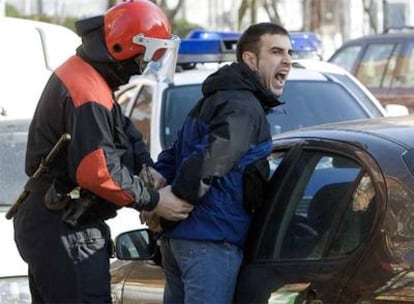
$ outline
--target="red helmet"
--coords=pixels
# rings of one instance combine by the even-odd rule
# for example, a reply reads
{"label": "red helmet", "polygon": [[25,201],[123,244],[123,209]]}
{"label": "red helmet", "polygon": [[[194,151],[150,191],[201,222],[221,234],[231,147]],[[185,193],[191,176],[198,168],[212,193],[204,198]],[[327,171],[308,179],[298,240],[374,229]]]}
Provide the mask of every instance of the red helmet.
{"label": "red helmet", "polygon": [[105,41],[108,51],[113,58],[120,61],[132,58],[142,54],[145,55],[144,61],[156,60],[162,55],[161,51],[163,44],[167,44],[171,36],[171,30],[169,22],[163,11],[153,3],[147,0],[131,0],[118,4],[107,11],[104,17],[104,29]]}

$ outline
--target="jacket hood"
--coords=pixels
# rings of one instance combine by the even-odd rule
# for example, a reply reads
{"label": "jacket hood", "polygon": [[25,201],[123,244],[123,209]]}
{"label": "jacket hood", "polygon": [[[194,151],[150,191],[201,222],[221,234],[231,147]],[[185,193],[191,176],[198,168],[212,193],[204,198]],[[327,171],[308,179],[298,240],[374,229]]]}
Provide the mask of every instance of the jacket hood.
{"label": "jacket hood", "polygon": [[202,91],[204,96],[209,96],[220,90],[246,90],[252,92],[260,102],[265,111],[266,111],[283,103],[269,90],[264,88],[256,75],[244,62],[240,63],[234,63],[224,66],[214,73],[207,77],[202,86]]}
{"label": "jacket hood", "polygon": [[118,61],[111,57],[106,47],[103,29],[104,21],[104,16],[97,16],[77,21],[76,26],[76,32],[82,39],[82,43],[77,50],[77,55],[79,56],[93,66],[105,79],[113,91],[121,85],[125,84],[129,81],[130,77],[141,73],[141,69],[135,62],[133,58],[122,61]]}

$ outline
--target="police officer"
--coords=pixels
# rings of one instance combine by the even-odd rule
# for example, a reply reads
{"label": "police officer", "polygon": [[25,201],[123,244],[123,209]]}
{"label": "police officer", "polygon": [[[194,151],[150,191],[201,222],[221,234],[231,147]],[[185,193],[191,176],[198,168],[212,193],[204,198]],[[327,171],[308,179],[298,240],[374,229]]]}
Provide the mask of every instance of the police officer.
{"label": "police officer", "polygon": [[[104,220],[115,215],[118,208],[123,207],[152,211],[160,216],[175,221],[185,219],[192,207],[172,194],[169,186],[158,190],[147,188],[138,176],[143,167],[148,168],[158,189],[164,181],[152,167],[153,163],[139,133],[122,113],[120,107],[113,98],[113,91],[123,84],[127,83],[131,75],[140,74],[150,61],[162,62],[175,57],[169,54],[177,51],[179,39],[171,35],[169,22],[159,7],[146,0],[131,0],[112,7],[104,15],[79,21],[76,25],[77,32],[83,40],[75,55],[71,57],[54,72],[44,89],[30,126],[26,158],[26,172],[30,177],[63,133],[72,135],[69,144],[58,156],[46,173],[30,185],[30,195],[19,208],[14,218],[15,238],[20,254],[28,264],[29,283],[33,303],[111,303],[109,263],[111,252],[110,232]],[[67,215],[77,214],[77,218],[68,221]],[[81,208],[86,200],[89,208]]]}

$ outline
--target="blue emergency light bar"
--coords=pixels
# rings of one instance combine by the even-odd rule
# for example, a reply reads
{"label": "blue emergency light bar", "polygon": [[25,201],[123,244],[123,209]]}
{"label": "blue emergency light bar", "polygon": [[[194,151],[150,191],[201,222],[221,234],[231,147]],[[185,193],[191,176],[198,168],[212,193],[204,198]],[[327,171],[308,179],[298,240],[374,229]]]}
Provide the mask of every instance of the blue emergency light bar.
{"label": "blue emergency light bar", "polygon": [[[178,64],[189,64],[213,62],[225,62],[234,61],[236,58],[236,44],[241,35],[241,32],[233,32],[197,30],[192,30],[185,38],[181,40],[178,56]],[[291,32],[291,42],[296,58],[301,58],[315,56],[320,56],[321,52],[321,41],[315,33],[311,32]]]}
{"label": "blue emergency light bar", "polygon": [[193,30],[187,34],[186,39],[237,39],[241,36],[241,32],[231,31],[215,31],[197,30]]}
{"label": "blue emergency light bar", "polygon": [[314,56],[321,56],[322,48],[322,42],[316,34],[312,32],[290,32],[292,47],[294,51],[294,57],[299,58],[308,58]]}
{"label": "blue emergency light bar", "polygon": [[224,32],[216,31],[192,30],[185,38],[181,40],[178,56],[178,64],[217,62],[221,62],[234,61],[235,59],[236,44],[241,34],[240,32]]}

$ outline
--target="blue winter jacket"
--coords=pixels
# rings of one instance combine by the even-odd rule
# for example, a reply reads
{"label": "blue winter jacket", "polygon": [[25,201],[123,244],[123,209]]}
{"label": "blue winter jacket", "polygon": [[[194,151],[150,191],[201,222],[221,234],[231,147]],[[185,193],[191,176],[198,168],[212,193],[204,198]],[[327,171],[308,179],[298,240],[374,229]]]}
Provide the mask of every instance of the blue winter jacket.
{"label": "blue winter jacket", "polygon": [[227,241],[243,247],[252,216],[243,208],[243,186],[242,179],[244,168],[249,164],[268,155],[271,151],[271,136],[270,127],[266,119],[266,111],[279,104],[278,99],[261,85],[256,75],[243,63],[235,63],[225,66],[209,76],[202,84],[203,97],[189,113],[174,143],[160,154],[155,168],[171,183],[173,193],[194,205],[194,209],[188,218],[166,232],[166,236],[173,238],[216,241]]}

